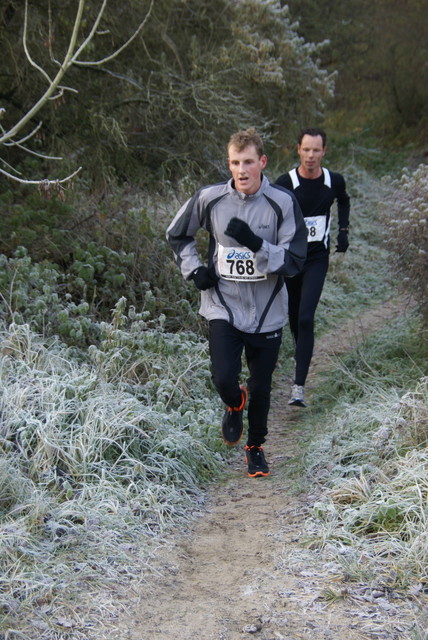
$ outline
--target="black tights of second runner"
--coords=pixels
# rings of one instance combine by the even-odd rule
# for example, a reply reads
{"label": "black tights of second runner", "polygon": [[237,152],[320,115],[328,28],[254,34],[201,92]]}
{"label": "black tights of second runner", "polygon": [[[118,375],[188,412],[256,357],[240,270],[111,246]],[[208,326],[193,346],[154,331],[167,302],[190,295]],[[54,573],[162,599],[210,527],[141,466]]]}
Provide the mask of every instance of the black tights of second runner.
{"label": "black tights of second runner", "polygon": [[314,322],[316,309],[321,295],[328,268],[328,258],[318,259],[306,263],[301,273],[293,278],[286,278],[286,283],[289,299],[289,323],[295,346],[296,369],[295,374],[295,384],[304,386],[312,357],[314,345]]}

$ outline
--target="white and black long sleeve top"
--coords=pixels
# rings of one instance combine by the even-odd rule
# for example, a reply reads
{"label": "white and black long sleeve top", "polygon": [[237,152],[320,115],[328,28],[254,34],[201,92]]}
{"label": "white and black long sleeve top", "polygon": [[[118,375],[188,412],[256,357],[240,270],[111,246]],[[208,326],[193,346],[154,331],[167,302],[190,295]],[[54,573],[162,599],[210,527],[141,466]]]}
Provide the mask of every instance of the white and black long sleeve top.
{"label": "white and black long sleeve top", "polygon": [[324,168],[322,174],[319,178],[313,179],[303,178],[296,168],[280,176],[275,183],[291,191],[297,199],[301,208],[308,230],[308,251],[307,260],[329,255],[330,243],[331,208],[335,200],[337,204],[338,224],[340,229],[347,229],[349,225],[350,203],[350,198],[346,190],[346,185],[344,177],[340,173],[332,172]]}

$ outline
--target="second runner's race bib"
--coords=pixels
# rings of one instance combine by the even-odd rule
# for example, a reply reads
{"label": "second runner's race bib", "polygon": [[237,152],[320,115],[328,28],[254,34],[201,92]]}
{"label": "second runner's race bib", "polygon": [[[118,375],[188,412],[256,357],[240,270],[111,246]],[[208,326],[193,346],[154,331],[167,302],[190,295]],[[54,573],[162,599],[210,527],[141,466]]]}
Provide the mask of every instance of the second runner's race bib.
{"label": "second runner's race bib", "polygon": [[255,254],[245,247],[224,247],[218,244],[218,268],[220,276],[225,279],[229,280],[245,282],[253,282],[267,279],[267,275],[259,272],[256,266]]}
{"label": "second runner's race bib", "polygon": [[325,235],[326,229],[326,216],[322,215],[321,216],[305,217],[304,219],[306,226],[308,230],[308,234],[307,241],[310,242],[319,241],[323,241]]}

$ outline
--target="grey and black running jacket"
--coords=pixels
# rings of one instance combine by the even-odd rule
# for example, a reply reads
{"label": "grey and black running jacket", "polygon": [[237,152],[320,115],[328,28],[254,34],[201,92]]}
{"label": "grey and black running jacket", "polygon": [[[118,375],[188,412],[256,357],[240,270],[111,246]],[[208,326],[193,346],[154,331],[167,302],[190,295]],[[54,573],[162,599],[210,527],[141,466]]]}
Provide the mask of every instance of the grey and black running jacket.
{"label": "grey and black running jacket", "polygon": [[166,234],[184,278],[188,279],[194,270],[202,265],[196,246],[195,236],[199,229],[204,229],[209,233],[208,266],[219,272],[217,260],[219,244],[226,247],[240,244],[224,234],[231,218],[237,217],[248,223],[252,231],[264,240],[254,257],[258,272],[267,275],[266,279],[255,282],[239,282],[220,278],[216,286],[201,292],[200,314],[208,320],[223,319],[229,322],[239,330],[248,333],[270,332],[282,328],[288,319],[288,299],[283,277],[293,277],[302,269],[307,253],[307,231],[299,205],[293,194],[280,186],[271,184],[266,177],[262,175],[262,185],[254,195],[245,195],[234,188],[232,179],[226,182],[203,187],[181,207],[169,226]]}

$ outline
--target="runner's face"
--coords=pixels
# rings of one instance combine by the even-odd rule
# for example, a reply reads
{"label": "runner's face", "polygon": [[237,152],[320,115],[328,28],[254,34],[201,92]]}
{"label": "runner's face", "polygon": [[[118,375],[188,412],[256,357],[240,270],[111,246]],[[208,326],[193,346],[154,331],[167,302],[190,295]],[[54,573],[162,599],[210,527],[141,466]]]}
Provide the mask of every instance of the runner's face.
{"label": "runner's face", "polygon": [[301,166],[309,173],[319,173],[322,159],[324,156],[326,151],[326,147],[323,147],[323,141],[321,135],[313,136],[305,134],[297,148],[300,159]]}
{"label": "runner's face", "polygon": [[234,182],[235,189],[247,195],[255,194],[261,185],[261,174],[266,165],[267,161],[266,155],[259,156],[254,145],[250,144],[241,151],[238,151],[236,147],[232,145],[228,151],[228,163]]}

